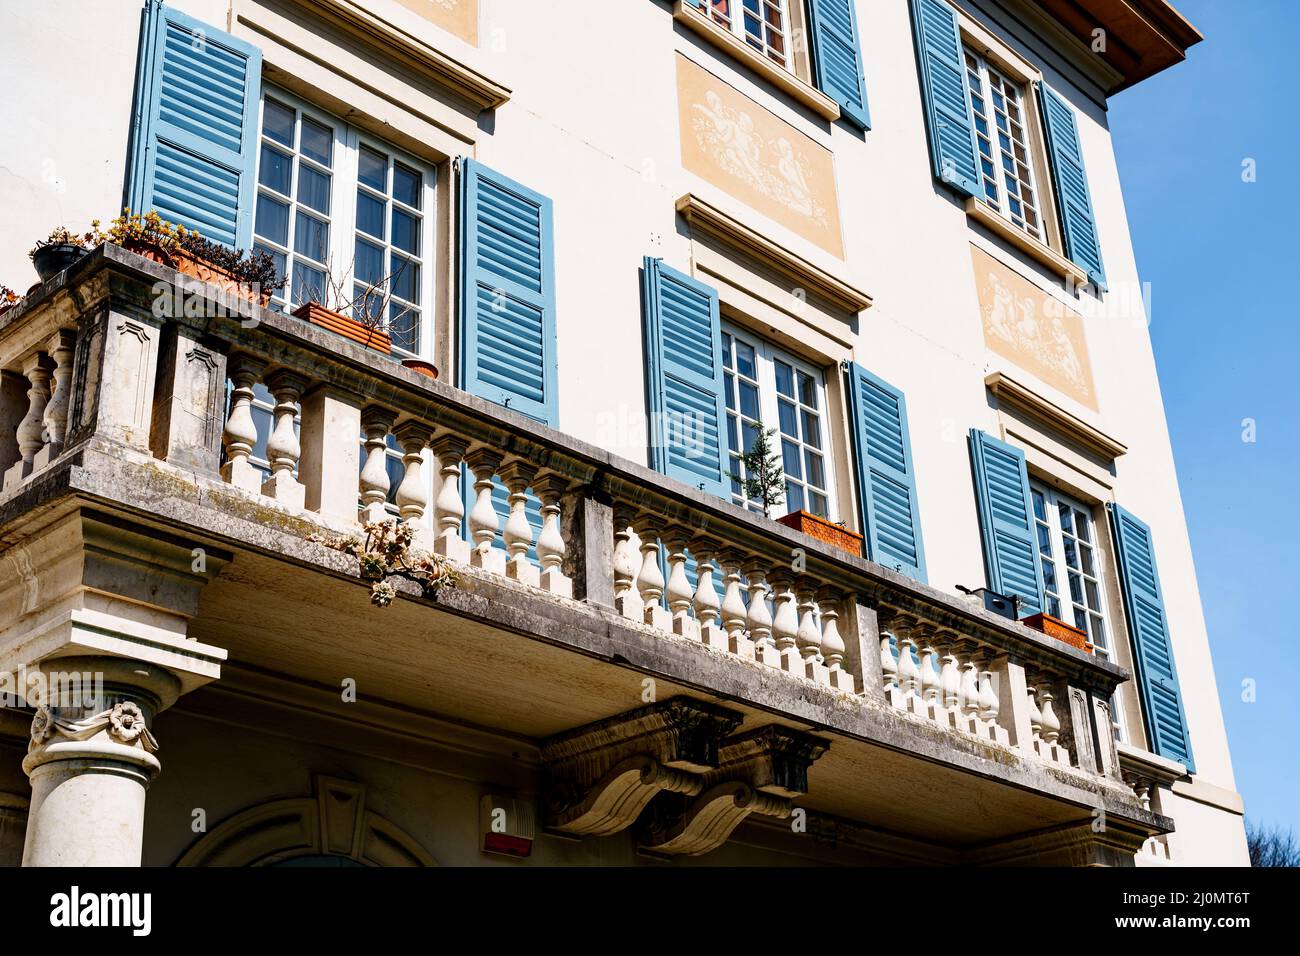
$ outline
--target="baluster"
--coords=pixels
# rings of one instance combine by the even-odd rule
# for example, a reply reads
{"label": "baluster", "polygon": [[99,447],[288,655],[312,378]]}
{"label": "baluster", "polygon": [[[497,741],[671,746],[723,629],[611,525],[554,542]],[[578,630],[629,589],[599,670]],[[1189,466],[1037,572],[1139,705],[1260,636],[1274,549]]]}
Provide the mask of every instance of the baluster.
{"label": "baluster", "polygon": [[742,594],[741,581],[742,576],[741,565],[743,558],[740,552],[733,549],[723,549],[719,556],[724,575],[724,591],[721,608],[723,625],[726,631],[729,651],[746,659],[753,659],[754,655],[753,643],[745,634],[747,612]]}
{"label": "baluster", "polygon": [[506,568],[506,556],[504,551],[493,546],[499,529],[499,519],[492,500],[494,485],[493,479],[503,460],[503,455],[486,447],[471,451],[466,460],[474,478],[475,501],[469,515],[469,526],[473,543],[470,560],[471,565],[495,574],[504,575]]}
{"label": "baluster", "polygon": [[379,406],[370,405],[363,409],[361,419],[366,458],[359,476],[361,508],[360,519],[363,525],[387,520],[389,516],[385,506],[390,488],[386,456],[387,438],[396,416],[394,412]]}
{"label": "baluster", "polygon": [[1036,699],[1036,688],[1033,682],[1027,678],[1028,682],[1026,692],[1028,698],[1031,735],[1032,751],[1039,755],[1043,755],[1042,729],[1042,715]]}
{"label": "baluster", "polygon": [[49,399],[50,363],[46,354],[37,352],[26,357],[23,366],[23,374],[29,383],[27,391],[28,407],[26,414],[16,428],[15,436],[21,458],[6,471],[4,479],[4,489],[9,491],[33,472],[35,458],[44,446],[44,414]]}
{"label": "baluster", "polygon": [[721,604],[714,581],[714,576],[717,569],[717,555],[720,545],[717,540],[704,536],[695,536],[690,543],[690,547],[697,560],[697,584],[694,596],[695,617],[699,625],[700,639],[705,643],[720,650],[726,650],[728,645],[725,632],[720,626]]}
{"label": "baluster", "polygon": [[960,726],[961,704],[961,674],[954,647],[955,635],[950,632],[944,632],[942,648],[942,667],[940,677],[940,688],[944,713],[943,724],[956,729]]}
{"label": "baluster", "polygon": [[51,375],[51,394],[44,410],[42,434],[44,445],[34,456],[32,468],[33,472],[43,469],[62,452],[65,440],[70,403],[69,391],[76,338],[75,330],[61,329],[54,333],[47,345],[48,355],[54,366]]}
{"label": "baluster", "polygon": [[905,709],[912,713],[925,714],[919,694],[920,673],[915,657],[915,645],[911,633],[915,619],[907,615],[898,615],[893,623],[893,629],[898,645],[898,669],[899,685]]}
{"label": "baluster", "polygon": [[615,607],[623,617],[640,621],[644,620],[644,605],[635,589],[635,580],[639,565],[636,551],[631,542],[631,525],[636,512],[627,505],[614,504],[614,548],[612,560],[614,581]]}
{"label": "baluster", "polygon": [[462,465],[468,448],[467,441],[452,435],[444,435],[433,443],[432,449],[438,460],[440,479],[439,487],[435,501],[437,524],[437,536],[434,543],[434,551],[443,557],[462,564],[468,564],[470,559],[470,545],[462,538],[462,527],[465,511],[460,485]]}
{"label": "baluster", "polygon": [[666,631],[672,631],[671,617],[661,603],[666,583],[659,561],[659,542],[663,522],[657,515],[644,513],[639,516],[634,528],[640,540],[641,563],[636,582],[636,586],[642,602],[642,622]]}
{"label": "baluster", "polygon": [[669,573],[666,588],[666,599],[672,619],[671,628],[674,634],[694,640],[699,640],[700,634],[699,624],[692,616],[693,594],[686,571],[688,530],[677,526],[670,526],[663,532],[663,541],[667,554]]}
{"label": "baluster", "polygon": [[294,510],[305,510],[305,486],[294,476],[302,452],[295,426],[300,397],[309,384],[308,380],[300,374],[281,368],[266,378],[266,386],[275,399],[273,414],[273,428],[267,443],[267,452],[271,473],[261,487],[261,493]]}
{"label": "baluster", "polygon": [[799,604],[800,623],[796,638],[803,661],[805,677],[818,683],[829,684],[828,672],[822,655],[821,632],[816,620],[815,585],[811,579],[801,576],[796,583],[796,592]]}
{"label": "baluster", "polygon": [[394,498],[402,521],[411,525],[415,528],[414,546],[420,550],[429,551],[432,543],[432,527],[424,521],[429,502],[429,497],[423,472],[424,450],[432,438],[433,429],[417,421],[406,421],[395,430],[394,435],[403,452],[404,473]]}
{"label": "baluster", "polygon": [[1068,753],[1059,742],[1061,723],[1054,711],[1053,703],[1054,697],[1050,689],[1050,685],[1042,685],[1039,692],[1041,720],[1041,734],[1047,756],[1054,761],[1069,765],[1070,761]]}
{"label": "baluster", "polygon": [[902,707],[902,695],[899,683],[899,666],[893,647],[897,642],[896,638],[890,631],[883,631],[880,644],[882,676],[886,698],[892,706]]}
{"label": "baluster", "polygon": [[936,720],[942,720],[942,705],[940,685],[940,676],[937,664],[937,652],[934,645],[935,625],[922,621],[916,625],[913,632],[920,651],[920,689],[923,703],[926,713]]}
{"label": "baluster", "polygon": [[979,670],[979,716],[982,722],[981,735],[989,739],[1005,744],[1009,742],[1007,732],[997,723],[1000,707],[999,697],[993,686],[993,676],[990,668],[991,654],[988,650],[982,650],[978,660]]}
{"label": "baluster", "polygon": [[972,656],[978,649],[977,645],[967,644],[963,651],[964,661],[962,665],[961,686],[961,700],[963,712],[963,730],[977,735],[979,730],[978,715],[980,704],[977,668]]}
{"label": "baluster", "polygon": [[560,500],[569,488],[569,481],[561,475],[550,473],[535,481],[535,491],[541,501],[542,525],[535,548],[541,569],[540,578],[541,587],[551,593],[571,599],[573,593],[573,581],[563,573],[562,567],[566,552],[566,544],[561,532],[560,521],[561,511]]}
{"label": "baluster", "polygon": [[529,463],[516,459],[501,468],[501,477],[508,490],[509,512],[503,530],[503,538],[508,554],[506,576],[523,583],[536,587],[540,585],[540,570],[529,560],[528,551],[533,547],[532,528],[527,515],[527,491],[539,470]]}
{"label": "baluster", "polygon": [[773,667],[779,667],[780,661],[773,635],[774,623],[772,613],[767,604],[768,584],[766,580],[767,565],[759,559],[752,559],[744,565],[748,595],[748,608],[746,620],[750,638],[754,645],[754,654],[757,661]]}
{"label": "baluster", "polygon": [[798,645],[799,618],[797,608],[797,600],[793,590],[795,578],[791,572],[782,568],[772,572],[769,576],[773,589],[775,608],[772,627],[775,647],[778,654],[781,669],[791,673],[803,674],[805,669]]}
{"label": "baluster", "polygon": [[842,593],[832,588],[822,588],[816,593],[822,624],[821,649],[827,664],[831,686],[838,690],[850,693],[855,693],[855,678],[843,667],[846,645],[838,629],[839,604],[843,598]]}
{"label": "baluster", "polygon": [[243,353],[231,356],[228,361],[228,367],[233,386],[230,411],[223,434],[226,461],[221,470],[223,479],[234,486],[250,492],[261,492],[262,474],[249,460],[257,441],[257,431],[252,412],[255,385],[260,379],[265,367],[265,362]]}

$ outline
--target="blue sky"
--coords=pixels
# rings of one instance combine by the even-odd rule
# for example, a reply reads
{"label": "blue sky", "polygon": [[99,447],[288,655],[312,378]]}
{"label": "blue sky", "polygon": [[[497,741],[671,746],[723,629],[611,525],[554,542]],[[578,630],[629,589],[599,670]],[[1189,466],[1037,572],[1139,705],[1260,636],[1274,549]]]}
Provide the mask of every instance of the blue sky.
{"label": "blue sky", "polygon": [[[1300,51],[1300,4],[1292,0],[1174,0],[1175,5],[1207,38],[1189,51],[1187,61],[1114,98],[1110,118],[1140,274],[1152,287],[1152,336],[1193,547],[1237,783],[1251,820],[1300,828],[1300,619],[1297,549],[1300,535],[1300,313],[1293,287],[1300,278],[1300,140],[1295,67]],[[1255,420],[1256,442],[1243,441],[1243,419]],[[1255,680],[1256,702],[1242,701],[1245,679]],[[1243,182],[1243,161],[1254,160],[1255,182]]]}

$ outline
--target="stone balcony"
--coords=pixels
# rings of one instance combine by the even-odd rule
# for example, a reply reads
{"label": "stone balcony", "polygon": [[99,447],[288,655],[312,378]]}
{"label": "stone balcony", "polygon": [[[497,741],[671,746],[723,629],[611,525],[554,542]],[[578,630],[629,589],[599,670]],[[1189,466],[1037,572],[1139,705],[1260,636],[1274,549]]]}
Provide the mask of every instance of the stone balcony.
{"label": "stone balcony", "polygon": [[[140,661],[169,676],[149,715],[168,706],[254,722],[275,719],[277,690],[291,683],[329,697],[349,677],[390,711],[415,711],[514,741],[519,790],[539,795],[539,823],[553,833],[592,840],[628,829],[648,856],[700,855],[722,844],[742,825],[788,835],[794,810],[806,812],[809,827],[862,861],[1130,863],[1143,845],[1173,828],[1125,783],[1106,705],[1125,670],[869,561],[832,550],[815,540],[440,382],[295,318],[234,299],[113,246],[103,246],[0,317],[0,671],[90,657]],[[415,529],[415,544],[456,564],[459,582],[428,597],[410,583],[387,609],[372,608],[354,558],[318,543],[321,534],[350,534],[393,513]],[[251,400],[259,383],[275,398],[266,470],[254,466]],[[392,435],[405,466],[398,488],[390,488],[385,459]],[[510,503],[504,523],[493,507],[493,492]]]}

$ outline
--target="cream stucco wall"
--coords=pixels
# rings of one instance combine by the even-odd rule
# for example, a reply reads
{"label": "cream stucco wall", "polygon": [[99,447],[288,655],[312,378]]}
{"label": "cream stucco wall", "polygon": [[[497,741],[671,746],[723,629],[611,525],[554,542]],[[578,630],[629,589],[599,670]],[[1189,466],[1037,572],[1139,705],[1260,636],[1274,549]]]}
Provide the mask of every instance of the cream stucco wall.
{"label": "cream stucco wall", "polygon": [[[972,242],[1075,308],[1098,303],[1064,291],[1058,278],[970,222],[961,203],[932,179],[907,3],[858,2],[873,129],[865,134],[824,121],[673,20],[667,0],[628,0],[597,14],[582,0],[480,0],[476,47],[426,22],[397,0],[371,0],[370,9],[512,90],[509,102],[477,122],[429,97],[427,88],[405,92],[387,70],[320,49],[313,67],[344,93],[355,79],[359,99],[384,115],[370,118],[434,161],[463,151],[554,199],[561,430],[645,462],[643,359],[637,269],[647,253],[689,272],[693,243],[673,209],[678,197],[694,191],[814,264],[866,291],[875,302],[856,322],[854,359],[906,391],[930,583],[945,589],[983,584],[984,569],[965,435],[972,426],[996,432],[1000,424],[983,382],[988,372],[1011,366],[985,349],[971,260]],[[1045,395],[1129,446],[1110,479],[1109,495],[1151,524],[1200,779],[1229,792],[1234,783],[1175,469],[1143,308],[1112,308],[1141,290],[1105,115],[1083,67],[1049,51],[1044,41],[1019,37],[992,0],[964,0],[960,5],[1041,72],[1076,109],[1110,288],[1098,315],[1081,307],[1100,408],[1095,412],[1042,385]],[[0,198],[7,226],[0,233],[0,280],[22,291],[34,277],[24,254],[33,240],[61,222],[75,228],[113,215],[121,201],[141,0],[48,0],[40,5],[3,0],[0,77],[10,107],[0,168]],[[695,62],[833,154],[845,261],[682,168],[676,72],[679,55]],[[1246,857],[1238,815],[1175,797],[1176,845],[1192,862],[1242,863]],[[175,6],[223,29],[233,22],[229,0],[172,0]],[[255,0],[233,0],[236,33],[257,40],[249,21],[270,22]],[[1139,725],[1135,694],[1125,695],[1131,729]],[[267,58],[287,69],[298,61],[283,53]],[[339,79],[341,62],[358,75]],[[57,34],[59,56],[45,54]],[[432,849],[456,856],[465,848]]]}

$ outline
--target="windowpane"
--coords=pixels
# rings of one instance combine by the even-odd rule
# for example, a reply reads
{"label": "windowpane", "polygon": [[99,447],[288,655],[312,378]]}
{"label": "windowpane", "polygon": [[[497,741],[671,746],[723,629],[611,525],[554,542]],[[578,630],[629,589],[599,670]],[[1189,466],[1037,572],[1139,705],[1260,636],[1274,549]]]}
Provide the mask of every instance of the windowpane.
{"label": "windowpane", "polygon": [[385,229],[385,203],[375,198],[363,190],[358,190],[357,209],[357,229],[382,241],[386,238]]}
{"label": "windowpane", "polygon": [[394,256],[391,282],[393,294],[409,303],[418,303],[419,295],[418,291],[420,267],[415,262]]}
{"label": "windowpane", "polygon": [[786,499],[784,505],[787,513],[799,510],[806,510],[804,500],[802,486],[792,481],[787,481],[786,492]]}
{"label": "windowpane", "polygon": [[359,154],[358,177],[360,182],[367,185],[380,192],[387,192],[387,157],[367,147],[362,146]]}
{"label": "windowpane", "polygon": [[263,135],[279,143],[292,149],[294,145],[294,133],[295,111],[271,99],[266,99],[264,103],[263,120]]}
{"label": "windowpane", "polygon": [[333,133],[331,129],[308,118],[303,117],[302,124],[300,152],[305,156],[327,167],[332,166],[332,155]]}
{"label": "windowpane", "polygon": [[736,369],[741,375],[751,379],[756,377],[755,352],[749,344],[738,341],[736,345]]}
{"label": "windowpane", "polygon": [[330,177],[309,166],[304,165],[300,168],[297,195],[298,201],[323,214],[328,216],[330,212]]}
{"label": "windowpane", "polygon": [[776,386],[778,394],[794,398],[793,369],[782,361],[774,361]]}
{"label": "windowpane", "polygon": [[811,451],[805,451],[806,472],[808,483],[816,487],[821,488],[825,486],[825,478],[823,468],[823,460],[821,456]]}
{"label": "windowpane", "polygon": [[257,234],[277,244],[288,245],[289,206],[264,194],[260,194],[257,201],[256,218],[256,230]]}
{"label": "windowpane", "polygon": [[821,442],[819,418],[814,414],[806,410],[802,411],[803,427],[803,439],[805,443],[815,448],[821,448]]}
{"label": "windowpane", "polygon": [[395,208],[392,217],[392,227],[393,231],[392,240],[394,246],[404,251],[419,255],[419,221],[409,214]]}
{"label": "windowpane", "polygon": [[377,285],[382,282],[385,273],[384,266],[384,249],[359,238],[356,243],[356,255],[354,268],[357,281],[364,284]]}
{"label": "windowpane", "polygon": [[396,200],[410,207],[417,209],[422,208],[422,174],[395,162],[393,169],[393,195]]}
{"label": "windowpane", "polygon": [[803,472],[798,445],[794,442],[787,440],[782,440],[783,469],[786,475],[793,478],[802,478]]}
{"label": "windowpane", "polygon": [[303,263],[299,260],[295,260],[293,268],[294,298],[295,303],[310,301],[324,302],[325,298],[325,273],[321,270]]}
{"label": "windowpane", "polygon": [[742,382],[740,386],[740,394],[741,414],[756,419],[760,417],[758,390],[754,385]]}
{"label": "windowpane", "polygon": [[799,437],[797,412],[794,405],[783,399],[779,399],[778,406],[780,431],[784,434],[795,438]]}
{"label": "windowpane", "polygon": [[326,259],[329,247],[329,224],[323,221],[299,211],[295,222],[294,251],[322,263]]}
{"label": "windowpane", "polygon": [[280,151],[267,145],[263,144],[259,164],[259,183],[284,195],[288,195],[290,191],[292,168],[292,157],[286,155]]}

